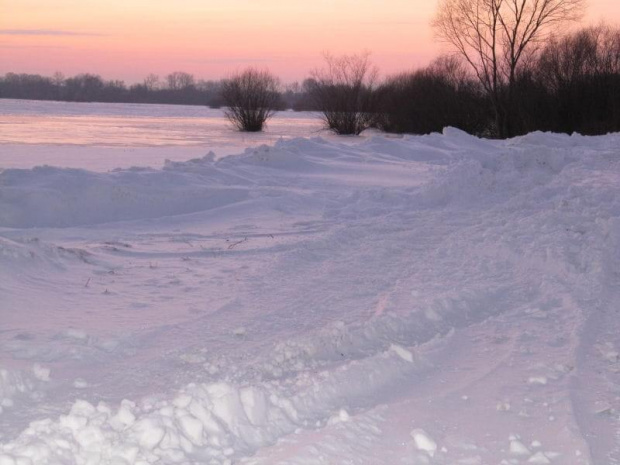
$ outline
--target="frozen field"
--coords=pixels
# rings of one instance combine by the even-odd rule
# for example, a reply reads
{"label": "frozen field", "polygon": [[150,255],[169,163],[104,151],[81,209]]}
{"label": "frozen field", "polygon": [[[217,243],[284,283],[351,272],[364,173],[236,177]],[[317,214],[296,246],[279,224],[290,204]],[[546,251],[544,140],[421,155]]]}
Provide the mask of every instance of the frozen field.
{"label": "frozen field", "polygon": [[0,99],[0,168],[27,168],[47,164],[100,171],[106,171],[121,167],[142,166],[161,167],[166,159],[182,161],[214,151],[218,157],[238,153],[247,147],[265,144],[272,144],[281,139],[321,135],[329,137],[321,128],[321,123],[315,114],[307,112],[279,112],[269,123],[265,133],[244,134],[234,130],[226,120],[222,111],[199,106],[53,102]]}
{"label": "frozen field", "polygon": [[[218,160],[212,156],[155,167],[100,172],[65,168],[6,169],[0,175],[0,465],[90,464],[397,465],[620,465],[620,135],[591,138],[537,133],[507,141],[482,141],[450,128],[443,134],[398,138],[371,137],[346,143],[320,138],[295,138],[252,148]],[[92,147],[81,146],[80,153],[87,158]]]}

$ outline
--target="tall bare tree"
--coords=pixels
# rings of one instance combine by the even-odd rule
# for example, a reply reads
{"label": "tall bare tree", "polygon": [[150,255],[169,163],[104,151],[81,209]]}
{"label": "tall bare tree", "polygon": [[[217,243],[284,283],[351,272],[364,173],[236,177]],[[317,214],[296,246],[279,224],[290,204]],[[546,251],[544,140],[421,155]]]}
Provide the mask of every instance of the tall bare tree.
{"label": "tall bare tree", "polygon": [[491,100],[495,113],[497,134],[500,138],[514,136],[514,126],[513,115],[517,74],[519,67],[556,26],[580,18],[583,11],[585,0],[441,0],[433,25],[439,37],[451,45],[469,64]]}

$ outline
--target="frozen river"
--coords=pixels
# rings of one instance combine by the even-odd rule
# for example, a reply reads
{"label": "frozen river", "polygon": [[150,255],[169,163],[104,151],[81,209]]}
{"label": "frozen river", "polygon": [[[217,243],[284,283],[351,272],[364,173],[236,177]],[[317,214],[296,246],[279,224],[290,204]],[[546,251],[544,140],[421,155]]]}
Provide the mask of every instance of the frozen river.
{"label": "frozen river", "polygon": [[179,161],[202,156],[213,150],[218,157],[240,152],[247,147],[274,143],[279,140],[325,134],[318,116],[309,112],[279,112],[269,123],[265,132],[252,134],[236,132],[225,118],[223,111],[200,106],[88,103],[51,102],[2,99],[0,103],[0,168],[27,168],[47,164],[51,165],[105,171],[120,167],[143,166],[160,167],[166,159]]}

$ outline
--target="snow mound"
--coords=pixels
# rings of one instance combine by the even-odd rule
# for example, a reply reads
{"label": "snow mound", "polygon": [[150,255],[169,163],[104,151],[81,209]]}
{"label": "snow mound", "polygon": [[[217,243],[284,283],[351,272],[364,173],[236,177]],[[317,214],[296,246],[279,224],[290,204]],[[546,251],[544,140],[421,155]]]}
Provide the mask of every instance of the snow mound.
{"label": "snow mound", "polygon": [[103,174],[81,170],[46,167],[40,167],[30,170],[9,169],[0,173],[0,226],[18,228],[39,227],[63,227],[94,224],[126,220],[143,219],[182,214],[211,209],[247,198],[247,190],[219,185],[215,186],[203,176],[165,170],[125,170]]}
{"label": "snow mound", "polygon": [[43,265],[61,268],[68,264],[83,263],[90,263],[91,259],[94,260],[91,253],[86,250],[79,248],[72,248],[59,246],[41,241],[37,238],[18,240],[11,240],[0,237],[0,265],[4,265],[1,269],[23,265],[33,267],[38,267]]}
{"label": "snow mound", "polygon": [[[65,227],[154,218],[206,211],[246,200],[280,195],[275,189],[298,190],[298,196],[310,186],[332,192],[336,184],[334,176],[349,175],[337,179],[353,184],[371,181],[384,191],[403,184],[414,187],[420,184],[420,162],[445,168],[445,172],[429,185],[420,187],[421,203],[429,207],[456,201],[465,202],[539,185],[548,181],[579,158],[586,163],[589,157],[577,153],[576,146],[585,143],[583,138],[535,134],[511,141],[484,141],[448,127],[442,135],[396,139],[374,137],[355,146],[327,142],[320,138],[280,141],[272,147],[264,146],[248,149],[242,154],[215,161],[213,154],[185,162],[167,162],[162,170],[136,168],[100,173],[44,166],[29,170],[10,169],[0,172],[0,226],[15,228],[48,227]],[[308,191],[306,201],[313,196]]]}
{"label": "snow mound", "polygon": [[[171,399],[144,399],[138,404],[125,399],[117,408],[102,402],[94,405],[84,400],[75,401],[68,414],[62,415],[55,421],[50,419],[35,421],[13,441],[0,445],[0,456],[4,462],[27,465],[61,463],[113,463],[117,464],[180,463],[192,462],[229,465],[234,458],[251,454],[261,447],[273,444],[281,437],[292,433],[299,428],[334,423],[335,416],[341,421],[349,420],[349,414],[342,409],[343,402],[354,408],[361,406],[368,395],[398,381],[404,371],[416,369],[416,365],[391,349],[360,361],[356,361],[334,373],[326,373],[321,384],[304,387],[297,392],[288,393],[269,384],[263,385],[235,386],[225,382],[187,385]],[[421,445],[430,452],[429,440],[422,440]]]}

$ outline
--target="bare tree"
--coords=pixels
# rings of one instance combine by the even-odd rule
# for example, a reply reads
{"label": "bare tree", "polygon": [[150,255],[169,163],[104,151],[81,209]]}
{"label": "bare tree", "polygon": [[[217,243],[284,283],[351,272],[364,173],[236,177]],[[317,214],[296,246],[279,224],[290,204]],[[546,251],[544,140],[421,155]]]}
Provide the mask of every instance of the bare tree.
{"label": "bare tree", "polygon": [[342,135],[359,134],[370,126],[374,119],[374,88],[378,74],[377,68],[371,65],[368,52],[357,55],[345,55],[337,57],[325,53],[326,67],[311,72],[311,79],[305,80],[304,85],[314,105],[321,113],[326,127],[336,133]]}
{"label": "bare tree", "polygon": [[158,89],[160,85],[160,79],[158,75],[151,73],[150,74],[146,76],[143,82],[144,87],[149,91],[153,91]]}
{"label": "bare tree", "polygon": [[455,88],[459,89],[465,86],[470,87],[472,83],[472,77],[466,65],[460,57],[453,55],[441,55],[432,62],[427,69],[427,73],[434,76],[440,76]]}
{"label": "bare tree", "polygon": [[585,134],[602,134],[618,130],[620,126],[620,29],[602,25],[580,30],[563,37],[550,40],[540,54],[536,69],[536,77],[552,96],[553,107],[557,114],[557,126],[553,129],[568,133],[576,131]]}
{"label": "bare tree", "polygon": [[442,0],[433,25],[438,35],[455,49],[469,64],[490,98],[495,112],[496,128],[499,137],[512,137],[513,133],[512,113],[514,108],[517,73],[520,65],[528,56],[547,36],[554,26],[577,19],[581,16],[585,0]]}
{"label": "bare tree", "polygon": [[181,90],[196,86],[195,85],[195,80],[194,76],[186,72],[177,71],[170,74],[166,76],[167,83],[169,90]]}
{"label": "bare tree", "polygon": [[65,78],[65,77],[63,73],[59,71],[57,71],[53,74],[52,78],[52,82],[58,87],[60,87],[64,84]]}
{"label": "bare tree", "polygon": [[261,70],[253,68],[248,68],[221,83],[221,95],[226,107],[225,114],[229,121],[241,131],[256,132],[261,131],[267,120],[272,117],[280,106],[279,79],[266,70]]}

